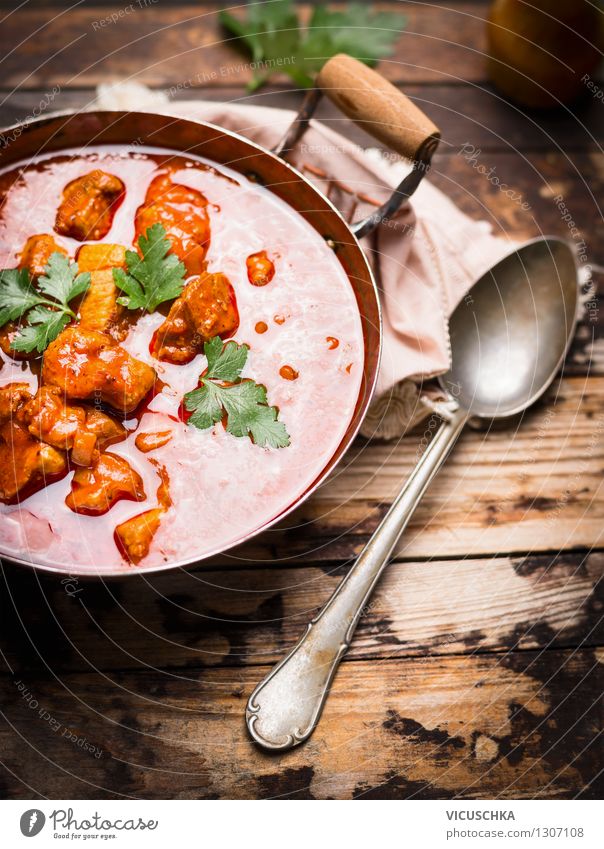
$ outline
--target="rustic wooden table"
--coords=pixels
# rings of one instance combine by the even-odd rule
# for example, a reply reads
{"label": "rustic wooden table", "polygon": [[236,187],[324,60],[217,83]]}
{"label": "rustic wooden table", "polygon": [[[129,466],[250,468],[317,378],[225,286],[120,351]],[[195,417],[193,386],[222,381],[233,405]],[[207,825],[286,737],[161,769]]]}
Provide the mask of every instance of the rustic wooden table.
{"label": "rustic wooden table", "polygon": [[[4,566],[2,573],[2,665],[1,788],[5,797],[98,798],[316,798],[589,797],[601,794],[602,601],[604,490],[604,373],[600,305],[583,321],[559,383],[515,431],[465,432],[444,470],[427,493],[337,676],[321,725],[308,744],[290,753],[270,757],[255,748],[246,735],[242,712],[253,686],[294,641],[313,612],[323,603],[377,524],[416,456],[422,434],[412,434],[395,443],[356,443],[341,473],[281,526],[204,568],[111,584],[63,584]],[[485,79],[484,2],[400,3],[408,19],[394,58],[379,69],[409,93],[441,125],[444,140],[430,178],[471,215],[492,220],[495,230],[522,239],[542,231],[573,238],[555,197],[560,196],[584,237],[597,280],[604,264],[602,117],[604,105],[591,95],[570,111],[526,115],[497,96]],[[148,1],[99,29],[98,22],[126,5],[80,5],[70,11],[43,3],[0,9],[2,125],[34,113],[51,92],[52,109],[88,104],[98,83],[128,76],[179,96],[246,101],[244,61],[219,30],[214,6]],[[481,160],[515,188],[532,207],[527,214],[459,154],[466,141],[481,149]],[[283,79],[248,100],[261,104],[297,107],[302,96]],[[337,127],[362,142],[363,135],[340,119]],[[323,104],[321,117],[336,120],[335,111]]]}

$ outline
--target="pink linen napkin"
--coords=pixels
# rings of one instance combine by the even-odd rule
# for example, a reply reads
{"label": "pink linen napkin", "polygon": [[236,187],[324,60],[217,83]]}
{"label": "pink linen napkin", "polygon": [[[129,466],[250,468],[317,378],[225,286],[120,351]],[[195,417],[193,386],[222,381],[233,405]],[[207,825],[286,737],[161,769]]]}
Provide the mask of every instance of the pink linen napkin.
{"label": "pink linen napkin", "polygon": [[[476,279],[513,248],[513,242],[493,236],[487,222],[473,221],[427,180],[423,181],[409,204],[362,242],[382,292],[384,327],[384,348],[376,395],[361,431],[366,437],[395,438],[431,412],[419,390],[420,381],[446,371],[449,364],[448,316]],[[388,157],[375,149],[364,150],[321,123],[314,121],[288,159],[326,194],[350,222],[366,215],[387,198],[409,167],[396,156]],[[204,101],[167,102],[166,96],[129,82],[99,87],[96,109],[141,109],[210,122],[239,133],[269,149],[279,141],[295,117],[292,111],[273,108]]]}

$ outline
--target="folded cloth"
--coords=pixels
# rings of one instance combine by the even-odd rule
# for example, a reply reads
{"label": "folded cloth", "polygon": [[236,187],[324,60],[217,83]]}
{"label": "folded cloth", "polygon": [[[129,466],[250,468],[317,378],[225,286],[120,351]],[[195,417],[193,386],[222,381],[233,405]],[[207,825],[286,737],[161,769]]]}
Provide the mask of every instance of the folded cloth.
{"label": "folded cloth", "polygon": [[[446,371],[450,362],[448,317],[475,280],[513,248],[514,242],[493,236],[488,222],[471,220],[425,178],[409,203],[362,242],[381,290],[384,326],[383,353],[376,396],[360,432],[367,437],[396,438],[427,415],[431,409],[418,389],[422,381]],[[288,159],[332,200],[349,222],[365,216],[383,202],[410,168],[397,157],[388,156],[375,149],[363,149],[320,122],[314,120]],[[274,146],[284,135],[296,114],[288,110],[220,102],[200,101],[168,102],[166,96],[131,82],[99,86],[95,108],[146,110],[210,122],[245,136],[268,149]]]}

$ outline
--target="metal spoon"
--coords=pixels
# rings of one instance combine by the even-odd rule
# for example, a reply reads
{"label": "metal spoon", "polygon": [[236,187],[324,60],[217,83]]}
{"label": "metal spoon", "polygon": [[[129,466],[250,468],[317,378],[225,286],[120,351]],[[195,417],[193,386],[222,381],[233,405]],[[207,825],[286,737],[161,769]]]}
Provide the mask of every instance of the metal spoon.
{"label": "metal spoon", "polygon": [[550,237],[527,242],[502,260],[477,281],[455,310],[450,321],[452,367],[439,381],[449,398],[440,428],[351,570],[290,653],[269,674],[253,691],[246,709],[247,726],[254,741],[268,750],[286,750],[307,740],[317,724],[338,664],[347,650],[361,614],[416,506],[470,417],[490,420],[518,414],[539,398],[552,381],[563,360],[574,332],[578,309],[577,268],[573,252],[566,242]]}

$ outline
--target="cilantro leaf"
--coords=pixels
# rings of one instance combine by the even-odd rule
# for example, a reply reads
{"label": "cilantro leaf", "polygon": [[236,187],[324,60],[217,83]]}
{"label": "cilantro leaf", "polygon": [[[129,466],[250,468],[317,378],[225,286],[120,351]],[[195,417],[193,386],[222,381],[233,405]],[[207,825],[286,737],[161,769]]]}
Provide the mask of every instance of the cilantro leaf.
{"label": "cilantro leaf", "polygon": [[50,343],[54,340],[70,321],[70,316],[62,311],[51,310],[44,306],[36,306],[28,315],[29,324],[20,328],[10,347],[19,352],[30,352],[35,350],[42,353]]}
{"label": "cilantro leaf", "polygon": [[211,379],[234,383],[239,377],[246,363],[249,349],[247,345],[238,345],[235,341],[231,340],[224,345],[219,337],[215,337],[204,344],[204,352],[208,361],[208,371],[206,376]]}
{"label": "cilantro leaf", "polygon": [[188,393],[184,396],[185,408],[192,413],[187,423],[203,430],[211,427],[223,418],[222,398],[220,391],[220,387],[208,380],[204,380],[199,388]]}
{"label": "cilantro leaf", "polygon": [[185,275],[185,266],[171,250],[171,245],[163,226],[158,223],[148,228],[145,234],[139,237],[138,244],[142,257],[135,251],[126,251],[127,272],[120,268],[113,269],[113,276],[116,286],[126,294],[118,298],[117,302],[131,310],[142,309],[153,312],[161,302],[177,298],[182,293]]}
{"label": "cilantro leaf", "polygon": [[45,275],[38,279],[37,288],[47,296],[56,300],[61,304],[66,304],[71,300],[80,295],[87,289],[90,281],[90,276],[89,272],[78,274],[78,265],[74,262],[70,262],[68,258],[59,252],[54,252],[50,257],[45,269]]}
{"label": "cilantro leaf", "polygon": [[[121,291],[125,292],[128,297],[121,296],[117,298],[117,303],[132,309],[144,308],[146,301],[144,289],[141,285],[135,278],[130,276],[121,268],[113,268],[113,278],[116,285]],[[131,252],[127,251],[126,256]]]}
{"label": "cilantro leaf", "polygon": [[255,63],[266,65],[266,69],[254,69],[253,78],[247,88],[252,91],[264,85],[275,70],[275,64],[282,70],[288,70],[282,65],[296,54],[301,38],[297,13],[291,0],[272,0],[266,3],[254,2],[247,5],[247,16],[245,20],[236,17],[225,11],[220,12],[220,20],[223,26],[241,40],[250,53]]}
{"label": "cilantro leaf", "polygon": [[24,320],[11,342],[11,349],[27,353],[37,350],[41,354],[52,340],[53,341],[76,314],[69,306],[69,302],[86,291],[90,283],[90,273],[78,273],[77,263],[71,262],[61,252],[53,252],[45,268],[45,275],[38,278],[38,286],[34,287],[27,269],[9,269],[0,271],[0,327],[9,321]]}
{"label": "cilantro leaf", "polygon": [[260,405],[267,405],[266,391],[264,387],[250,380],[248,380],[224,388],[221,397],[224,408],[227,413],[227,432],[238,437],[248,436],[248,426],[255,417],[255,408]]}
{"label": "cilantro leaf", "polygon": [[0,326],[19,318],[29,309],[39,303],[39,295],[33,287],[27,269],[20,269],[14,268],[0,271]]}
{"label": "cilantro leaf", "polygon": [[345,10],[331,10],[322,6],[315,7],[310,21],[306,40],[304,44],[304,52],[309,67],[318,72],[326,60],[327,56],[345,53],[370,65],[375,65],[379,59],[388,57],[405,24],[405,18],[398,13],[372,10],[369,4],[357,2],[351,4]]}
{"label": "cilantro leaf", "polygon": [[372,10],[368,3],[354,2],[344,9],[333,11],[321,5],[315,6],[306,30],[301,28],[294,0],[272,0],[268,2],[253,2],[248,5],[245,20],[223,11],[219,17],[224,27],[238,38],[260,67],[254,69],[254,75],[247,88],[252,91],[264,85],[274,73],[287,73],[299,86],[308,87],[312,85],[316,74],[327,59],[341,52],[346,53],[373,67],[379,59],[391,54],[395,43],[405,25],[405,18],[398,13]]}
{"label": "cilantro leaf", "polygon": [[249,349],[247,345],[239,345],[231,340],[224,345],[218,336],[205,343],[204,352],[208,360],[208,369],[200,380],[200,386],[184,396],[185,409],[193,414],[188,418],[188,424],[203,430],[211,427],[227,415],[226,431],[236,437],[250,436],[256,445],[277,448],[289,446],[290,440],[285,425],[278,420],[278,409],[268,405],[266,390],[264,386],[253,381],[240,379],[241,372],[246,363]]}
{"label": "cilantro leaf", "polygon": [[222,399],[223,405],[227,413],[227,432],[237,437],[251,435],[255,444],[278,448],[289,446],[290,439],[284,424],[278,420],[278,408],[268,406],[265,387],[250,381],[246,381],[223,389]]}
{"label": "cilantro leaf", "polygon": [[[287,447],[290,443],[290,437],[284,424],[278,420],[278,408],[265,405],[257,404],[247,415],[245,421],[245,427],[256,445],[267,446],[275,448]],[[231,426],[231,418],[226,429],[232,433]]]}

